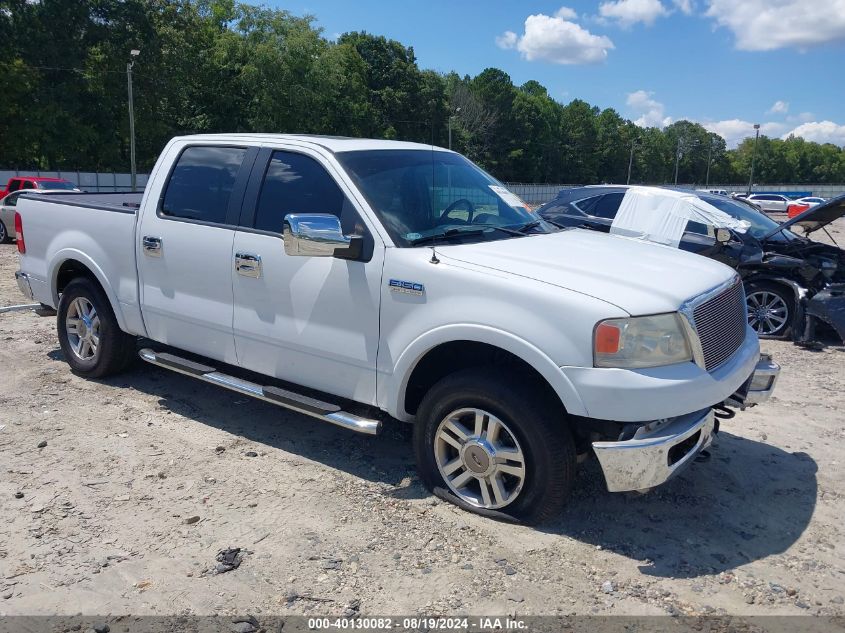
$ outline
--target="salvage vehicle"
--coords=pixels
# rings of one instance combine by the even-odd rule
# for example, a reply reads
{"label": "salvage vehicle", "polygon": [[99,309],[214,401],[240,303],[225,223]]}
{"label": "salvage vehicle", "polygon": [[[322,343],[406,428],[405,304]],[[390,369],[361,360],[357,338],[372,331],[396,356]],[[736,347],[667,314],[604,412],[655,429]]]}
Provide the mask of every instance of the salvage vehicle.
{"label": "salvage vehicle", "polygon": [[0,244],[5,243],[10,243],[14,238],[14,218],[17,202],[20,196],[27,193],[43,195],[47,195],[59,193],[68,194],[68,190],[50,189],[33,189],[29,190],[19,190],[4,197],[0,202]]}
{"label": "salvage vehicle", "polygon": [[[830,326],[845,340],[845,252],[836,246],[816,242],[796,234],[790,229],[799,227],[807,236],[845,214],[845,197],[840,197],[806,211],[784,223],[780,223],[740,201],[711,194],[651,187],[620,186],[577,187],[562,190],[556,199],[537,209],[541,216],[558,224],[626,234],[630,237],[655,241],[712,258],[736,269],[745,284],[748,321],[761,337],[785,338],[791,335],[797,341],[805,342],[814,339],[817,321]],[[651,233],[652,224],[664,225],[673,214],[684,221],[674,244],[664,234]],[[621,209],[638,203],[644,208],[634,223],[619,231]],[[670,206],[660,206],[665,201],[672,202]]]}
{"label": "salvage vehicle", "polygon": [[758,205],[761,210],[768,213],[783,213],[787,212],[789,204],[793,201],[789,197],[779,194],[762,193],[748,195],[746,199]]}
{"label": "salvage vehicle", "polygon": [[80,191],[76,185],[70,181],[64,179],[48,177],[34,176],[19,176],[10,178],[6,186],[0,190],[0,201],[6,196],[16,191],[25,190],[51,190],[74,191]]}
{"label": "salvage vehicle", "polygon": [[711,442],[724,404],[746,406],[766,400],[774,388],[779,366],[760,354],[758,338],[745,319],[743,286],[733,269],[684,252],[588,231],[560,229],[541,219],[504,186],[458,153],[415,143],[297,135],[235,134],[178,137],[163,150],[143,194],[81,194],[75,197],[26,197],[19,201],[15,221],[20,255],[19,286],[27,297],[57,309],[58,340],[66,360],[75,373],[94,378],[120,372],[138,354],[149,363],[356,431],[375,435],[389,418],[414,423],[414,448],[421,479],[437,494],[471,511],[535,522],[558,513],[573,482],[578,457],[597,456],[609,491],[647,490],[663,483],[693,461]]}

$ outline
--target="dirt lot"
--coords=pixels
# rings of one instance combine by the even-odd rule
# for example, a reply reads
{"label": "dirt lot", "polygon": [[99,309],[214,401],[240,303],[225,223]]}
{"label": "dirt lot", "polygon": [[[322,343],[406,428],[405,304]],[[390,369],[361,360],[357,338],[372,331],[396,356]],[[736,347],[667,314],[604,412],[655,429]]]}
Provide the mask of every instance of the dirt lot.
{"label": "dirt lot", "polygon": [[[845,610],[845,501],[842,445],[845,435],[845,349],[831,341],[820,351],[809,351],[784,342],[763,342],[783,367],[775,399],[724,424],[709,462],[697,464],[657,491],[637,497],[606,493],[594,463],[581,467],[576,492],[562,516],[543,528],[516,527],[473,516],[432,498],[415,478],[408,428],[395,423],[379,438],[364,437],[146,365],[110,380],[88,381],[70,374],[57,345],[54,320],[29,313],[0,314],[0,614],[206,614],[250,611],[259,614],[730,614],[843,614]],[[12,275],[18,264],[13,245],[0,245],[0,306],[22,302]],[[240,567],[222,575],[207,574],[219,549],[230,546],[248,549]],[[845,245],[845,223],[837,228]]]}

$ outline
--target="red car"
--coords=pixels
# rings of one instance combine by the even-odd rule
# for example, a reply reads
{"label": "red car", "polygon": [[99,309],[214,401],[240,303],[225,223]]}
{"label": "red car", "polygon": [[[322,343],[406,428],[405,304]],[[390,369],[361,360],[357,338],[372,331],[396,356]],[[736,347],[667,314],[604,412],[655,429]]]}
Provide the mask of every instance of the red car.
{"label": "red car", "polygon": [[58,190],[79,191],[77,185],[70,181],[64,179],[35,176],[20,176],[9,179],[7,186],[0,191],[0,200],[8,194],[23,189]]}

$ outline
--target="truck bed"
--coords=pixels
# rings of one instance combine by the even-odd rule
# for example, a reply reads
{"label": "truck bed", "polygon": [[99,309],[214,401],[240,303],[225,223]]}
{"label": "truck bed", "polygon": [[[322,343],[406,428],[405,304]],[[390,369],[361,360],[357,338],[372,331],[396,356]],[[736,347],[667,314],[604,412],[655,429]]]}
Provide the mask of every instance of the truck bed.
{"label": "truck bed", "polygon": [[135,214],[139,208],[143,192],[93,193],[69,193],[59,194],[33,194],[26,197],[45,202],[78,207]]}
{"label": "truck bed", "polygon": [[139,305],[136,259],[135,229],[139,204],[143,193],[65,193],[59,194],[34,194],[20,197],[17,209],[21,216],[27,252],[20,256],[22,271],[28,275],[35,300],[53,307],[57,307],[57,280],[61,270],[78,262],[94,274],[109,297],[117,319],[124,331],[142,336],[144,332]]}

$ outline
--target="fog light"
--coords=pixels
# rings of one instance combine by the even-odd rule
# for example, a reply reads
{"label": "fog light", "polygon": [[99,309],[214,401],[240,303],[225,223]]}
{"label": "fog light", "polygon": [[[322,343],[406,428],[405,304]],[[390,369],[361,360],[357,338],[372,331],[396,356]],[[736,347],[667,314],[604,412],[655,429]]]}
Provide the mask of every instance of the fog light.
{"label": "fog light", "polygon": [[750,391],[766,391],[770,389],[772,385],[774,380],[774,376],[763,374],[765,375],[755,375],[752,380],[751,384],[749,388]]}

